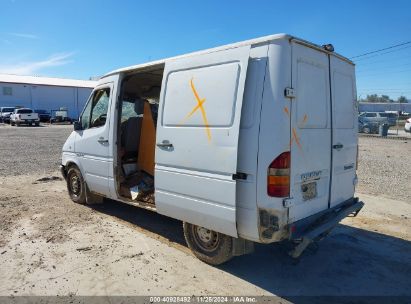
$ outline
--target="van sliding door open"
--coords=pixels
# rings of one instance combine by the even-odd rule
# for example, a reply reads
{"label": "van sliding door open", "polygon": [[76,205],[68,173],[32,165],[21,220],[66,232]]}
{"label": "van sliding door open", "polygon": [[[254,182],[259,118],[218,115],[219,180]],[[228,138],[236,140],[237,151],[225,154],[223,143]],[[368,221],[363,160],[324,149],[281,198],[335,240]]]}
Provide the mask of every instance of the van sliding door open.
{"label": "van sliding door open", "polygon": [[157,211],[162,214],[232,236],[237,236],[236,221],[236,182],[234,176],[237,171],[237,164],[239,129],[243,95],[250,50],[250,45],[232,49],[190,56],[166,62],[163,79],[157,128],[155,166],[155,196]]}

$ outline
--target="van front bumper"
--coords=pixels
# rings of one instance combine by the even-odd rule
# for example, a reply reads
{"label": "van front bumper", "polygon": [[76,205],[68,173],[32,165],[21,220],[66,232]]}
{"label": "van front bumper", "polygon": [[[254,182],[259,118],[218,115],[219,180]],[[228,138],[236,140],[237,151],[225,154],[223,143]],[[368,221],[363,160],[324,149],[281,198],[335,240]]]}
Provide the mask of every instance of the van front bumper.
{"label": "van front bumper", "polygon": [[291,240],[296,240],[300,242],[289,255],[297,259],[302,253],[311,243],[319,240],[326,236],[341,220],[349,216],[356,216],[364,206],[364,203],[357,198],[352,198],[334,207],[291,224],[289,228],[290,233],[289,238]]}

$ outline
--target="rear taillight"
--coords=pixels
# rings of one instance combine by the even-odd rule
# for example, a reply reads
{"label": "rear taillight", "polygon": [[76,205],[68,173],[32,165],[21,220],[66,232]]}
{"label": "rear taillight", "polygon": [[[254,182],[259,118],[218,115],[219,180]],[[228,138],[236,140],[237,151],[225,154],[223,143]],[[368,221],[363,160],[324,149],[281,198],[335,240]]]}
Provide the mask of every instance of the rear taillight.
{"label": "rear taillight", "polygon": [[267,192],[269,196],[274,197],[285,197],[289,196],[290,190],[290,167],[291,157],[290,152],[284,152],[273,160],[268,169],[267,182]]}

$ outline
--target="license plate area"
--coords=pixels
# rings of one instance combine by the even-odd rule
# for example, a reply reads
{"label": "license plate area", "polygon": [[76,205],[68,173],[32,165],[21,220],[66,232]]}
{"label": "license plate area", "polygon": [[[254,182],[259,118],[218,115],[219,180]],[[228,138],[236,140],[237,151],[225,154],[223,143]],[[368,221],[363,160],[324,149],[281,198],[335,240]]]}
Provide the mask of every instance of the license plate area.
{"label": "license plate area", "polygon": [[311,182],[309,183],[305,183],[301,185],[301,187],[302,197],[304,201],[310,200],[316,197],[317,197],[317,183],[315,182]]}

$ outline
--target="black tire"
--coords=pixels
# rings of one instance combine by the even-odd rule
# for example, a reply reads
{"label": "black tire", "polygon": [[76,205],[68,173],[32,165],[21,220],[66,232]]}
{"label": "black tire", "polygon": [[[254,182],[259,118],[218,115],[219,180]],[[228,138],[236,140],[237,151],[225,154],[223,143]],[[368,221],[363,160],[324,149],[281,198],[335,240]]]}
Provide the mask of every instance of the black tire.
{"label": "black tire", "polygon": [[13,126],[15,125],[15,123],[11,121],[10,120],[10,125]]}
{"label": "black tire", "polygon": [[368,134],[372,133],[371,132],[371,129],[367,127],[364,127],[363,129],[363,133]]}
{"label": "black tire", "polygon": [[184,222],[183,225],[185,239],[188,246],[197,258],[206,263],[212,265],[220,265],[230,260],[233,256],[233,241],[231,237],[208,229]]}
{"label": "black tire", "polygon": [[67,187],[69,195],[72,201],[79,204],[85,204],[86,202],[86,191],[85,187],[86,187],[84,180],[80,171],[76,166],[72,166],[68,169],[66,181],[67,181]]}
{"label": "black tire", "polygon": [[35,126],[38,127],[40,123],[38,121],[37,123],[36,121]]}

